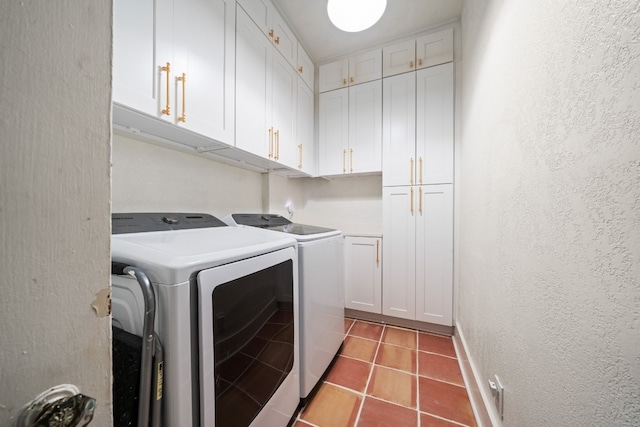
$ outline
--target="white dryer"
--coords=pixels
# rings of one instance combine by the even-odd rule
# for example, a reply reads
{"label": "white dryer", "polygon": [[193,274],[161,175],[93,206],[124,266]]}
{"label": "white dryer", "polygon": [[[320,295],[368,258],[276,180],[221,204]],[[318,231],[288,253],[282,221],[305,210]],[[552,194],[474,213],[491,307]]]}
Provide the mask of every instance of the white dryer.
{"label": "white dryer", "polygon": [[[148,276],[157,297],[155,330],[164,347],[164,396],[162,419],[164,427],[261,426],[287,426],[299,403],[298,288],[296,241],[284,235],[231,227],[214,217],[204,214],[162,214],[129,213],[112,215],[112,261],[138,267]],[[144,306],[142,293],[135,279],[122,275],[112,275],[113,324],[135,335],[141,335]]]}
{"label": "white dryer", "polygon": [[298,241],[299,279],[300,299],[299,304],[301,329],[300,344],[300,395],[302,400],[306,399],[322,377],[341,346],[344,338],[344,288],[343,265],[343,239],[341,231],[327,228],[295,223],[279,215],[271,214],[247,214],[237,213],[226,216],[223,221],[230,225],[245,227],[255,227],[271,231],[282,236],[291,236]]}

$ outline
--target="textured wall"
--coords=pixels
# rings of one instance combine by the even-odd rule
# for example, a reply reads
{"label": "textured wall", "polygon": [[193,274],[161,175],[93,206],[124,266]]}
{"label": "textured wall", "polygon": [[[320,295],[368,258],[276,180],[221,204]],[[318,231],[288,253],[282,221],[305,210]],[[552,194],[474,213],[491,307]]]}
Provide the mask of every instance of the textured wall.
{"label": "textured wall", "polygon": [[262,174],[241,169],[194,155],[142,142],[119,135],[113,135],[113,195],[112,206],[113,212],[147,212],[162,211],[210,213],[220,218],[232,212],[261,212],[262,196]]}
{"label": "textured wall", "polygon": [[111,397],[110,316],[100,317],[91,306],[98,292],[108,293],[110,288],[110,158],[111,2],[92,2],[65,0],[50,1],[0,1],[0,372],[0,425],[8,427],[23,405],[48,388],[64,383],[75,384],[85,394],[97,399],[96,416],[92,426],[111,426]]}
{"label": "textured wall", "polygon": [[535,1],[475,0],[466,2],[462,16],[463,52],[459,288],[458,321],[485,386],[488,377],[498,373],[506,388],[504,426],[640,426],[640,2],[628,0]]}

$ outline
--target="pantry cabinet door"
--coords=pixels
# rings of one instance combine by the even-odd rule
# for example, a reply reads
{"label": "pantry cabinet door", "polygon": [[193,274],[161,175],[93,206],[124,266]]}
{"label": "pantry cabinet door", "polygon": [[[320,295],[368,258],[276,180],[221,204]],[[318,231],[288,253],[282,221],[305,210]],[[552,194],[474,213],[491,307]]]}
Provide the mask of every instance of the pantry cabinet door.
{"label": "pantry cabinet door", "polygon": [[378,80],[382,78],[382,49],[378,49],[371,51],[348,58],[349,76],[348,85],[355,85],[375,80]]}
{"label": "pantry cabinet door", "polygon": [[319,91],[320,93],[346,87],[348,86],[349,70],[349,60],[347,59],[340,60],[325,64],[319,66]]}
{"label": "pantry cabinet door", "polygon": [[382,177],[384,186],[411,185],[415,183],[416,169],[418,165],[415,147],[416,111],[416,80],[415,73],[406,73],[383,79],[383,172]]}
{"label": "pantry cabinet door", "polygon": [[383,77],[387,77],[416,70],[415,61],[416,43],[414,39],[413,39],[383,48]]}
{"label": "pantry cabinet door", "polygon": [[303,80],[310,89],[314,91],[315,67],[313,63],[308,55],[304,50],[302,45],[298,44],[297,56],[298,60],[296,69]]}
{"label": "pantry cabinet door", "polygon": [[416,154],[418,158],[417,179],[417,184],[430,184],[453,183],[454,167],[454,155],[453,64],[450,63],[417,71],[417,95],[416,118],[417,127],[416,138]]}
{"label": "pantry cabinet door", "polygon": [[346,172],[353,173],[381,172],[382,168],[382,80],[378,80],[354,86],[349,88],[349,150],[348,155],[349,163]]}
{"label": "pantry cabinet door", "polygon": [[383,315],[415,320],[416,272],[416,254],[415,250],[416,220],[417,207],[415,201],[417,193],[414,187],[383,187],[383,235],[385,240],[383,250]]}
{"label": "pantry cabinet door", "polygon": [[420,187],[419,192],[416,232],[416,320],[452,327],[453,292],[453,184],[444,185],[429,185]]}
{"label": "pantry cabinet door", "polygon": [[349,161],[348,156],[349,121],[349,97],[348,88],[345,88],[319,94],[319,121],[318,174],[322,176],[326,176],[343,174],[348,172]]}
{"label": "pantry cabinet door", "polygon": [[416,40],[416,51],[417,69],[424,68],[446,63],[453,61],[453,27],[439,32],[426,35],[421,37]]}
{"label": "pantry cabinet door", "polygon": [[345,254],[345,307],[352,309],[381,314],[382,290],[381,238],[346,236],[344,248]]}
{"label": "pantry cabinet door", "polygon": [[175,25],[174,48],[175,76],[175,110],[176,124],[213,139],[233,145],[234,140],[235,60],[235,3],[231,0],[190,0],[185,7],[178,7],[174,9]]}
{"label": "pantry cabinet door", "polygon": [[236,147],[257,155],[267,158],[273,158],[273,138],[271,94],[271,66],[273,50],[270,42],[242,9],[238,7],[237,12],[236,51]]}
{"label": "pantry cabinet door", "polygon": [[[173,60],[172,36],[173,32],[173,0],[114,0],[113,12],[113,101],[120,104],[155,117],[172,118],[174,112],[169,116],[161,114],[161,110],[166,108],[167,96],[172,97],[167,91],[167,85],[172,90],[171,64]],[[160,69],[168,63],[170,64],[168,74]],[[169,85],[166,84],[169,75]]]}

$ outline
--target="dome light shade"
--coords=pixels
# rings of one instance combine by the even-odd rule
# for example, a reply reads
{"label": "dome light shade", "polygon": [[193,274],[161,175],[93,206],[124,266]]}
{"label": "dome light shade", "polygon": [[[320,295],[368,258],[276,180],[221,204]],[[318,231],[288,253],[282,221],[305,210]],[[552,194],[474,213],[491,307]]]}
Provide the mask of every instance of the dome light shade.
{"label": "dome light shade", "polygon": [[356,32],[365,30],[375,24],[382,16],[386,8],[387,0],[328,0],[327,7],[328,16],[333,24],[338,28],[347,32]]}

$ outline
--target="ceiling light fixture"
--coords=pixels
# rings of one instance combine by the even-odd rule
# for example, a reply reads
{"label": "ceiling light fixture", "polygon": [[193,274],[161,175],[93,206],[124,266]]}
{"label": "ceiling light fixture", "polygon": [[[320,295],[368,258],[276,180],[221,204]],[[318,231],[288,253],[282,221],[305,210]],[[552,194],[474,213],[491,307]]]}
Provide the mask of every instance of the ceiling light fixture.
{"label": "ceiling light fixture", "polygon": [[386,8],[387,0],[328,0],[327,7],[328,16],[333,24],[338,28],[347,32],[355,32],[362,31],[374,25],[382,16]]}

